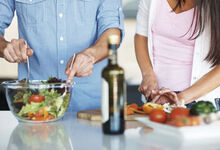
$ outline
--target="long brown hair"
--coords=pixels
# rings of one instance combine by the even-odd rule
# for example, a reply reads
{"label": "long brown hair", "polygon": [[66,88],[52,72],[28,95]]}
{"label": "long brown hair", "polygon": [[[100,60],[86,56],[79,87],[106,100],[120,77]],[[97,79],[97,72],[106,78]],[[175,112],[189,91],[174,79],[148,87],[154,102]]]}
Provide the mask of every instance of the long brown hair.
{"label": "long brown hair", "polygon": [[[196,24],[196,28],[194,31],[194,37],[196,38],[201,35],[204,30],[206,25],[209,23],[211,24],[211,39],[209,52],[205,59],[206,60],[210,63],[211,63],[212,67],[216,66],[216,65],[220,64],[220,0],[194,0],[194,17]],[[180,3],[185,3],[185,0],[177,0],[177,4],[175,8],[172,10],[175,10],[183,4]]]}

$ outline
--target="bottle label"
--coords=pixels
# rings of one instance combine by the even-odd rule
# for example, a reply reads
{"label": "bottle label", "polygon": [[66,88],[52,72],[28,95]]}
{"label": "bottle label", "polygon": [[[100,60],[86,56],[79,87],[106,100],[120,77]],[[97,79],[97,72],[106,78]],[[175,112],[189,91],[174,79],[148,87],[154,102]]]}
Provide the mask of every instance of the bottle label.
{"label": "bottle label", "polygon": [[103,78],[102,81],[102,123],[104,123],[109,120],[109,86],[107,81]]}

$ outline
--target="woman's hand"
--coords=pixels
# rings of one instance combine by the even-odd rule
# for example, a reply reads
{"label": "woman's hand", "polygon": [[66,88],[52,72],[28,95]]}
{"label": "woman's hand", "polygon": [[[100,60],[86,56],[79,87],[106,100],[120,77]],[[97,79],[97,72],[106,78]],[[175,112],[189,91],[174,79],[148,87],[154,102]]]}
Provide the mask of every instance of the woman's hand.
{"label": "woman's hand", "polygon": [[152,101],[154,103],[162,104],[166,103],[170,103],[180,105],[182,104],[182,101],[180,101],[176,93],[167,88],[162,88],[158,91],[152,91],[152,94],[155,95],[155,96]]}
{"label": "woman's hand", "polygon": [[71,70],[70,67],[73,57],[68,61],[67,65],[66,70],[65,72],[68,77],[67,81],[70,82],[71,82],[74,76],[81,77],[86,77],[92,75],[93,70],[93,66],[95,62],[95,58],[91,55],[87,53],[83,52],[79,53],[75,56],[75,60],[74,61]]}
{"label": "woman's hand", "polygon": [[146,97],[144,98],[148,99],[148,97],[150,97],[152,93],[152,90],[158,90],[158,83],[155,75],[154,72],[148,75],[144,76],[143,77],[142,82],[138,89],[140,93],[141,93]]}

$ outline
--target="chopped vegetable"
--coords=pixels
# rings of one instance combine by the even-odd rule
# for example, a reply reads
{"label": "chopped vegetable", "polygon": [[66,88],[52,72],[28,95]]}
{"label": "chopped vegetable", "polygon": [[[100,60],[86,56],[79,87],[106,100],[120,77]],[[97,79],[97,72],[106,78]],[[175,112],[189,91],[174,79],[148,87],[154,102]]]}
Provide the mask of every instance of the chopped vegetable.
{"label": "chopped vegetable", "polygon": [[135,112],[136,113],[141,114],[145,114],[147,113],[142,110],[135,109],[131,107],[129,109]]}
{"label": "chopped vegetable", "polygon": [[135,112],[128,107],[126,107],[125,110],[126,115],[133,115],[134,113]]}
{"label": "chopped vegetable", "polygon": [[142,107],[138,107],[138,111],[139,110],[143,111]]}
{"label": "chopped vegetable", "polygon": [[131,108],[138,109],[138,105],[134,103],[129,105],[126,107]]}
{"label": "chopped vegetable", "polygon": [[126,115],[133,115],[135,113],[142,114],[146,114],[146,111],[145,113],[142,109],[141,110],[139,106],[138,108],[138,105],[134,103],[129,105],[125,108]]}
{"label": "chopped vegetable", "polygon": [[[163,108],[164,106],[163,110],[168,113],[171,113],[173,109],[177,107],[177,105],[175,104],[165,103],[164,105],[163,103]],[[181,105],[181,107],[182,107],[182,106]],[[185,108],[185,107],[184,106],[184,108]]]}
{"label": "chopped vegetable", "polygon": [[212,103],[208,101],[200,101],[195,104],[193,104],[190,110],[190,114],[193,115],[198,116],[196,115],[209,114],[213,112],[217,112],[216,109]]}
{"label": "chopped vegetable", "polygon": [[159,109],[163,110],[163,105],[155,104],[156,103],[147,102],[149,103],[145,103],[142,107],[143,111],[148,114],[154,109]]}

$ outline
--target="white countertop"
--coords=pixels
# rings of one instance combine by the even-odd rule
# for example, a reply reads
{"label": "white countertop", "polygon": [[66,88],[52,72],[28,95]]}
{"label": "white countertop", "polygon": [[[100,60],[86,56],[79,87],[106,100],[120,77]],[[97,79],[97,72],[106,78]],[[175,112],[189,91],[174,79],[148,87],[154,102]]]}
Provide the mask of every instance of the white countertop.
{"label": "white countertop", "polygon": [[153,131],[153,130],[135,121],[127,122],[127,128],[124,135],[110,136],[104,135],[99,122],[93,122],[76,118],[76,113],[66,113],[65,117],[61,120],[57,122],[51,123],[35,124],[23,123],[19,123],[12,114],[8,111],[0,111],[0,150],[68,150],[140,150],[147,150],[145,149],[154,150],[166,150],[171,149],[176,150],[180,149],[195,150],[199,149],[202,150],[220,150],[220,139],[211,139],[209,138],[201,140],[182,139],[175,136],[167,135]]}

